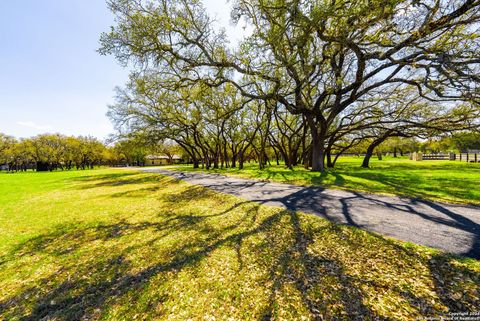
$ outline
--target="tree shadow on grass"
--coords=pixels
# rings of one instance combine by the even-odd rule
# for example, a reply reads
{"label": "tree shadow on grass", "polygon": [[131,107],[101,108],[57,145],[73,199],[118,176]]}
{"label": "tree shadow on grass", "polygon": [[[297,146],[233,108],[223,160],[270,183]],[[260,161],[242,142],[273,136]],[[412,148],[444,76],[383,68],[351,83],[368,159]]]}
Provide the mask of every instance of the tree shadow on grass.
{"label": "tree shadow on grass", "polygon": [[[153,278],[160,273],[167,272],[175,273],[185,267],[195,265],[210,253],[223,245],[237,243],[249,235],[256,233],[275,220],[277,216],[273,216],[254,229],[238,232],[225,236],[227,230],[234,230],[234,226],[229,226],[219,231],[202,230],[202,236],[194,240],[187,240],[179,243],[168,250],[173,255],[162,262],[156,262],[136,273],[131,273],[132,263],[126,259],[126,255],[147,245],[146,243],[136,244],[114,253],[104,253],[68,268],[63,267],[52,276],[36,281],[37,285],[24,289],[18,294],[0,302],[0,310],[7,319],[16,317],[22,320],[39,320],[44,318],[60,320],[80,320],[91,318],[106,306],[108,301],[114,302],[125,294],[139,291]],[[62,249],[72,243],[78,245],[73,251],[84,248],[94,241],[109,241],[142,232],[152,227],[158,232],[167,230],[169,234],[192,228],[204,218],[190,215],[176,215],[159,224],[144,222],[135,224],[121,223],[70,231],[63,229],[33,239],[16,248],[12,256],[17,258],[36,255],[40,253],[51,255],[69,255]],[[151,246],[164,235],[158,235],[146,242]],[[67,273],[69,278],[62,281]],[[254,206],[251,213],[255,212]]]}
{"label": "tree shadow on grass", "polygon": [[314,242],[312,232],[301,227],[299,217],[295,212],[289,212],[288,214],[294,237],[294,242],[287,248],[278,252],[278,264],[270,266],[270,275],[273,285],[271,289],[268,305],[265,306],[261,316],[262,320],[269,320],[276,319],[278,305],[277,301],[279,294],[286,285],[293,285],[300,295],[302,301],[308,310],[311,320],[342,320],[363,320],[370,319],[381,320],[385,319],[370,310],[363,302],[364,298],[361,290],[352,282],[352,278],[345,273],[342,263],[335,259],[312,253],[308,247]]}
{"label": "tree shadow on grass", "polygon": [[[285,285],[292,285],[298,292],[302,302],[309,312],[309,317],[314,320],[386,320],[390,318],[376,314],[366,305],[362,288],[362,281],[346,273],[344,264],[333,256],[317,255],[308,248],[313,244],[315,234],[336,231],[335,226],[328,225],[320,229],[309,229],[301,226],[300,217],[294,212],[282,211],[265,218],[257,225],[248,224],[248,228],[237,230],[231,225],[217,231],[205,231],[201,237],[192,241],[181,243],[171,249],[172,256],[152,263],[138,272],[133,262],[127,258],[129,253],[139,250],[147,244],[132,245],[126,249],[103,255],[70,267],[63,267],[52,276],[38,280],[35,285],[24,289],[19,293],[0,302],[0,308],[6,318],[17,318],[21,320],[39,320],[43,318],[59,320],[81,320],[99,318],[109,307],[123,302],[123,297],[128,297],[128,302],[137,302],[149,283],[155,280],[157,275],[168,272],[175,274],[188,267],[194,267],[218,249],[225,246],[237,249],[238,260],[242,260],[242,243],[250,237],[260,234],[266,235],[265,242],[258,247],[259,254],[271,259],[258,258],[269,272],[270,296],[259,317],[264,320],[277,319]],[[71,241],[82,247],[96,240],[109,241],[142,232],[147,229],[166,230],[170,233],[195,226],[201,219],[187,215],[168,218],[166,226],[144,222],[136,224],[121,223],[68,232],[59,239],[57,234],[49,234],[25,244],[23,248],[17,250],[19,256],[32,255],[46,251],[55,255],[69,255],[63,251],[54,250]],[[446,256],[438,255],[427,262],[432,269],[436,290],[442,300],[451,311],[472,311],[479,294],[467,292],[458,294],[460,282],[480,282],[478,273],[453,265]],[[414,293],[398,291],[403,297],[407,298],[412,306],[425,312],[435,313],[436,309],[431,303]],[[286,243],[274,241],[279,237],[279,227],[290,229],[292,238]],[[164,294],[154,298],[155,304],[172,298]],[[401,247],[402,256],[408,255],[415,260],[420,260],[407,250]],[[389,241],[377,236],[379,241],[385,246],[390,246]],[[149,314],[148,305],[136,313]],[[257,211],[251,208],[252,215]]]}
{"label": "tree shadow on grass", "polygon": [[[466,203],[473,203],[478,200],[478,196],[468,188],[457,188],[464,185],[470,183],[464,179],[459,178],[459,179],[450,178],[442,180],[443,179],[435,179],[435,185],[429,185],[427,181],[414,173],[410,174],[403,174],[400,176],[394,176],[378,173],[349,173],[349,176],[360,178],[367,181],[378,182],[390,188],[386,189],[378,190],[378,192],[390,192],[397,195],[409,197],[428,199],[443,198],[447,195],[451,198],[461,200]],[[356,182],[359,187],[365,190],[370,190],[371,188],[366,182],[364,188],[361,187],[360,183]]]}
{"label": "tree shadow on grass", "polygon": [[[312,185],[321,186],[323,185],[328,186],[333,186],[331,185],[342,187],[344,186],[346,182],[344,177],[339,173],[333,170],[329,170],[329,171],[321,173],[319,175],[311,177],[310,181]],[[334,177],[334,181],[332,183],[328,182],[324,182],[328,179],[329,175]]]}
{"label": "tree shadow on grass", "polygon": [[142,198],[156,192],[161,189],[161,186],[154,186],[150,187],[147,187],[139,189],[128,190],[128,191],[114,193],[109,195],[109,197],[116,198],[121,198],[125,197],[132,198]]}
{"label": "tree shadow on grass", "polygon": [[156,174],[149,174],[149,175],[139,172],[123,172],[119,173],[113,173],[98,175],[89,175],[77,177],[70,178],[69,181],[75,183],[81,183],[81,185],[75,185],[73,189],[88,190],[93,188],[104,187],[116,187],[126,185],[134,185],[146,183],[160,183],[169,180],[170,178]]}
{"label": "tree shadow on grass", "polygon": [[[420,172],[427,172],[444,171],[450,168],[458,169],[458,163],[433,165],[414,167],[410,164],[390,164],[375,164],[374,168],[369,169],[361,168],[359,164],[338,164],[335,169],[329,169],[324,173],[315,173],[307,171],[302,168],[297,168],[286,173],[274,166],[268,168],[262,172],[255,173],[254,178],[266,178],[267,180],[291,183],[305,182],[315,186],[336,186],[352,190],[359,190],[382,193],[386,192],[402,196],[430,199],[443,198],[450,195],[457,200],[468,203],[478,203],[479,195],[473,193],[476,181],[450,177],[446,178],[436,177],[435,184],[429,184],[429,178],[418,174]],[[480,171],[480,167],[468,167],[473,172]],[[358,178],[354,182],[344,176]],[[464,184],[467,184],[473,188],[467,188]],[[380,168],[384,172],[377,172]],[[457,188],[462,186],[466,188]]]}
{"label": "tree shadow on grass", "polygon": [[451,256],[441,255],[434,255],[428,262],[435,287],[435,290],[443,304],[452,312],[478,311],[480,299],[480,273],[464,267],[458,264],[458,260]]}
{"label": "tree shadow on grass", "polygon": [[[421,199],[413,199],[409,198],[405,201],[386,200],[366,193],[352,192],[352,196],[338,199],[342,205],[342,214],[348,225],[363,228],[356,223],[353,217],[354,211],[348,201],[357,200],[366,201],[371,206],[381,207],[386,210],[396,210],[399,214],[406,213],[413,217],[419,217],[427,221],[431,228],[436,230],[436,232],[449,233],[456,237],[456,241],[462,240],[468,243],[468,249],[463,252],[456,252],[460,255],[476,259],[480,259],[480,226],[472,216],[461,212],[462,209],[468,208],[468,206],[457,207],[456,205],[451,205],[447,206],[444,204]],[[447,245],[444,241],[441,247],[438,243],[437,248],[442,248]],[[454,228],[458,230],[452,233],[447,228]],[[404,219],[402,224],[407,224],[408,220]],[[466,235],[462,235],[458,232],[465,232]],[[301,199],[296,201],[300,203]]]}
{"label": "tree shadow on grass", "polygon": [[87,182],[98,181],[113,180],[123,178],[127,178],[131,176],[135,176],[139,174],[138,172],[130,171],[119,171],[114,173],[100,174],[96,173],[92,174],[91,175],[87,174],[80,176],[76,176],[66,179],[68,180],[76,182]]}
{"label": "tree shadow on grass", "polygon": [[[422,295],[394,284],[385,284],[373,277],[367,278],[352,272],[349,263],[368,266],[372,260],[380,260],[390,272],[399,274],[420,264],[430,270],[435,292],[446,307],[452,311],[472,311],[478,298],[479,273],[457,264],[451,257],[439,254],[431,258],[425,257],[380,236],[329,223],[311,224],[316,218],[300,215],[293,211],[281,210],[263,213],[259,205],[244,201],[237,201],[205,213],[176,210],[163,210],[158,213],[158,219],[131,222],[124,220],[113,223],[90,226],[61,225],[51,232],[31,239],[19,245],[0,261],[4,268],[22,271],[24,262],[46,259],[58,260],[57,266],[46,276],[30,279],[0,300],[0,318],[24,320],[84,320],[99,319],[113,313],[122,313],[123,318],[133,318],[137,313],[143,318],[166,319],[174,311],[158,310],[158,305],[175,300],[183,293],[168,291],[167,283],[177,282],[177,275],[182,272],[207,273],[199,267],[204,263],[213,264],[210,257],[221,250],[232,250],[238,264],[236,272],[239,278],[257,263],[265,272],[266,278],[256,283],[256,290],[249,295],[259,295],[258,304],[262,306],[255,319],[268,320],[282,318],[282,310],[291,309],[291,319],[298,317],[301,312],[299,306],[283,304],[290,299],[291,287],[309,318],[315,320],[386,320],[395,318],[380,313],[367,303],[369,297],[380,295],[374,292],[366,293],[368,287],[377,289],[381,292],[390,291],[407,301],[412,310],[435,315],[445,312]],[[167,206],[183,208],[190,202],[198,202],[214,197],[226,197],[199,187],[191,187],[163,198]],[[328,251],[317,249],[327,237],[338,241],[325,245]],[[239,308],[245,312],[252,308],[238,301]],[[209,288],[208,284],[184,285],[185,286]],[[376,257],[376,252],[388,251],[388,255]],[[260,295],[264,289],[267,294],[266,300],[262,301]],[[224,305],[232,304],[228,296],[224,298]],[[201,298],[193,297],[192,304]],[[163,293],[152,289],[166,289]],[[165,242],[169,237],[175,242]],[[381,270],[376,274],[383,275]]]}

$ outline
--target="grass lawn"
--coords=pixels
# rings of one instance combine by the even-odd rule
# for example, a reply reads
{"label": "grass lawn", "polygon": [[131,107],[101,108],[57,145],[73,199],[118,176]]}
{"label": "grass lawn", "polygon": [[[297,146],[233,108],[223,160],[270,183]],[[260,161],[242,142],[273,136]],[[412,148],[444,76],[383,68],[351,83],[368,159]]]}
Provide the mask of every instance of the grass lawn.
{"label": "grass lawn", "polygon": [[[388,239],[350,227],[334,225],[317,217],[256,204],[157,175],[116,169],[103,170],[44,173],[0,174],[0,320],[271,320],[311,320],[323,318],[327,320],[412,320],[420,316],[442,315],[450,311],[476,311],[480,300],[480,261],[456,258],[426,248]],[[349,165],[342,165],[335,174],[344,176],[345,187],[349,179],[340,171],[347,171]],[[376,162],[371,173],[383,173]],[[300,172],[304,180],[310,179],[306,172]],[[395,175],[387,169],[384,175]]]}
{"label": "grass lawn", "polygon": [[[372,158],[370,169],[360,168],[362,157],[341,157],[334,169],[330,169],[324,174],[311,172],[300,166],[290,170],[281,165],[270,166],[263,170],[259,170],[257,164],[245,164],[244,170],[232,169],[209,170],[212,172],[243,177],[302,185],[320,185],[329,187],[376,193],[389,194],[456,203],[480,204],[480,163],[472,163],[448,161],[425,161],[419,162],[411,161],[405,158],[387,158],[381,161]],[[167,166],[166,169],[170,169],[186,171],[194,171],[192,165],[181,165],[179,166]]]}

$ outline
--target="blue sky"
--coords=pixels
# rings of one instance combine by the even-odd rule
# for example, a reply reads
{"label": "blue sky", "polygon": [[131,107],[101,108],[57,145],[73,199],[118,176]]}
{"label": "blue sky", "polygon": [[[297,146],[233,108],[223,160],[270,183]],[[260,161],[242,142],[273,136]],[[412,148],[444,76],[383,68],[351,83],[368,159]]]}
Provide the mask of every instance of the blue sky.
{"label": "blue sky", "polygon": [[100,56],[97,52],[99,35],[112,24],[112,17],[103,0],[24,0],[22,1],[0,1],[0,68],[0,131],[18,137],[24,137],[46,132],[57,132],[76,135],[92,135],[102,138],[113,130],[109,121],[105,116],[107,105],[113,101],[113,90],[115,86],[124,84],[127,79],[128,72],[118,65],[113,57]]}
{"label": "blue sky", "polygon": [[[123,85],[127,80],[129,71],[120,67],[112,56],[101,56],[96,51],[99,46],[98,40],[101,32],[106,31],[113,22],[113,16],[108,10],[104,0],[28,0],[16,1],[0,0],[0,132],[19,137],[26,137],[46,132],[57,132],[70,135],[92,135],[103,139],[114,130],[106,116],[107,105],[113,102],[114,87]],[[237,39],[243,28],[229,25],[229,12],[227,2],[220,0],[206,0],[206,6],[210,14],[214,15],[227,30],[229,36]]]}

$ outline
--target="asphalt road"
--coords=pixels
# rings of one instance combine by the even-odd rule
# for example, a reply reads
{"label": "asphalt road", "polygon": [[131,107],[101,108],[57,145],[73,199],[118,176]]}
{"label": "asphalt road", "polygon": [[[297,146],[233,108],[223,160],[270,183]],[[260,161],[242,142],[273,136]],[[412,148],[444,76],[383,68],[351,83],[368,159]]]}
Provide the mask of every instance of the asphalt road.
{"label": "asphalt road", "polygon": [[417,199],[329,189],[318,187],[307,187],[278,183],[258,181],[224,176],[215,174],[175,172],[156,168],[143,168],[142,171],[162,174],[177,178],[192,184],[203,186],[219,192],[230,194],[266,205],[277,206],[291,210],[314,214],[340,224],[346,224],[394,238],[443,250],[448,252],[480,259],[480,207],[476,206],[447,204]]}

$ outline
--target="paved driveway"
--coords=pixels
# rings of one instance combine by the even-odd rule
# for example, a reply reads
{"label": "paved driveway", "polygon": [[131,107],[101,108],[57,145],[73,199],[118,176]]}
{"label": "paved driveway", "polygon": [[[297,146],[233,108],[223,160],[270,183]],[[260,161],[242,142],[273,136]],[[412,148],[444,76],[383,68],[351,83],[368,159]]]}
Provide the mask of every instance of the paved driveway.
{"label": "paved driveway", "polygon": [[291,210],[296,210],[317,215],[339,224],[346,224],[402,240],[437,248],[449,252],[480,259],[480,206],[454,205],[422,200],[400,197],[385,196],[366,193],[327,189],[320,187],[307,187],[278,183],[258,181],[224,176],[215,174],[174,172],[157,168],[143,168],[142,171],[162,174],[177,178],[196,185],[200,185],[216,191],[233,195],[267,205],[278,206]]}

